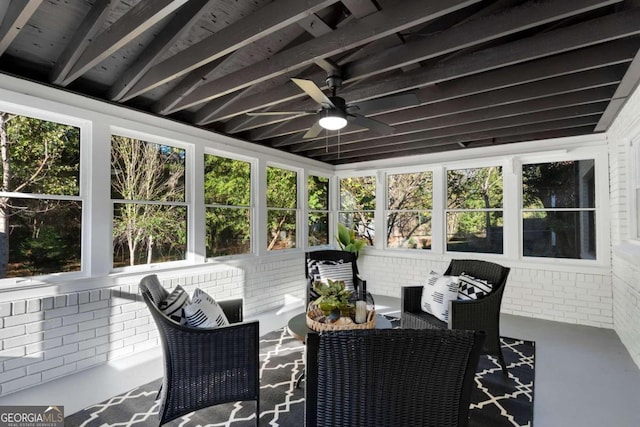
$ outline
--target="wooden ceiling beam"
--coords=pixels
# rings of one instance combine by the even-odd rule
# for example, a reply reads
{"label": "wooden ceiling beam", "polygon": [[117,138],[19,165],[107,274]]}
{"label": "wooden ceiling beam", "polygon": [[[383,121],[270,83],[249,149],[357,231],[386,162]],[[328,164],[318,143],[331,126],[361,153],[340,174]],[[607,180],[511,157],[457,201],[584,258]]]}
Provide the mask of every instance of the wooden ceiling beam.
{"label": "wooden ceiling beam", "polygon": [[55,66],[50,76],[50,82],[56,85],[61,85],[71,69],[82,53],[91,42],[102,27],[110,11],[114,6],[114,2],[107,0],[97,0],[83,21],[62,53],[58,58]]}
{"label": "wooden ceiling beam", "polygon": [[139,95],[167,82],[180,77],[204,65],[286,27],[305,17],[333,4],[338,0],[284,0],[271,3],[242,19],[224,28],[215,34],[183,50],[151,68],[129,92],[126,97],[131,98]]}
{"label": "wooden ceiling beam", "polygon": [[451,151],[499,145],[520,142],[552,139],[584,135],[592,133],[593,125],[571,127],[567,129],[561,128],[502,137],[481,139],[477,140],[460,142],[451,142],[445,141],[441,144],[434,144],[418,148],[409,148],[359,157],[337,159],[331,162],[334,165],[359,162],[380,160],[399,157],[432,154],[447,151]]}
{"label": "wooden ceiling beam", "polygon": [[[463,112],[457,114],[431,118],[398,126],[397,131],[393,136],[398,137],[405,135],[410,138],[412,134],[425,134],[430,131],[445,128],[451,128],[476,123],[548,111],[552,117],[555,109],[583,106],[594,104],[606,105],[615,89],[613,85],[580,92],[552,96],[482,109]],[[372,136],[371,132],[364,132],[358,137],[352,134],[352,138],[346,139],[340,136],[340,145],[347,148],[360,142],[367,142],[369,147],[373,147],[376,140],[388,139],[379,135]],[[295,146],[292,152],[303,152],[307,155],[313,156],[323,152],[327,145],[326,141],[316,141],[313,147],[308,147],[302,142]],[[586,111],[592,111],[590,107],[584,107]],[[580,108],[575,108],[574,112],[581,111]]]}
{"label": "wooden ceiling beam", "polygon": [[94,67],[122,47],[131,42],[138,36],[142,34],[185,4],[188,0],[143,0],[131,9],[107,29],[101,33],[87,46],[60,85],[66,86]]}
{"label": "wooden ceiling beam", "polygon": [[314,159],[327,162],[338,160],[353,159],[365,155],[369,157],[379,154],[386,154],[405,151],[409,151],[413,153],[418,149],[435,145],[467,143],[479,140],[484,140],[508,136],[514,136],[539,132],[577,127],[590,126],[592,130],[599,118],[596,115],[582,117],[557,119],[552,121],[516,124],[510,127],[486,131],[471,132],[464,134],[452,135],[435,139],[423,139],[417,138],[414,140],[401,142],[375,148],[366,148],[357,151],[345,152],[337,148],[333,151]]}
{"label": "wooden ceiling beam", "polygon": [[499,14],[487,16],[482,19],[474,20],[452,28],[385,51],[383,55],[378,55],[345,65],[343,70],[345,82],[354,76],[360,78],[379,74],[411,64],[430,59],[484,43],[538,26],[605,6],[620,2],[620,0],[601,1],[597,0],[581,0],[568,2],[561,0],[547,2],[527,2],[522,6],[513,8]]}
{"label": "wooden ceiling beam", "polygon": [[10,0],[8,7],[4,16],[0,23],[0,56],[2,56],[41,4],[43,0]]}
{"label": "wooden ceiling beam", "polygon": [[[510,105],[514,103],[568,93],[574,93],[600,87],[607,87],[619,83],[626,68],[626,64],[620,64],[603,69],[596,69],[527,83],[515,86],[480,92],[466,96],[447,99],[437,102],[429,103],[410,109],[373,116],[375,119],[396,127],[404,124],[423,121],[427,119],[502,105]],[[290,145],[304,141],[308,147],[313,147],[315,143],[322,143],[322,137],[302,140],[302,134],[298,134],[297,138],[283,139],[273,141],[271,146],[278,147]],[[363,131],[359,131],[357,137],[371,137],[376,135]],[[342,139],[347,140],[355,136],[343,132]],[[250,132],[249,139],[254,140],[265,139],[263,138],[254,138]],[[298,132],[307,132],[305,127]],[[286,131],[286,128],[278,132]],[[401,130],[396,129],[396,133]]]}
{"label": "wooden ceiling beam", "polygon": [[199,91],[186,97],[180,104],[181,109],[188,108],[269,79],[312,64],[316,58],[330,57],[402,30],[422,23],[475,3],[480,0],[443,0],[436,3],[417,0],[403,0],[401,6],[378,12],[356,21],[350,25],[337,29],[331,33],[304,43],[273,56],[265,61],[221,79],[210,82],[202,86]]}
{"label": "wooden ceiling beam", "polygon": [[351,13],[353,15],[357,18],[360,19],[378,11],[376,5],[370,0],[342,0],[342,2]]}
{"label": "wooden ceiling beam", "polygon": [[108,92],[107,97],[112,100],[118,101],[124,98],[130,88],[137,83],[140,79],[180,37],[184,33],[197,21],[202,14],[204,9],[210,5],[213,0],[191,0],[179,10],[171,20],[159,33],[136,60],[111,87]]}
{"label": "wooden ceiling beam", "polygon": [[[463,47],[474,45],[521,31],[553,20],[555,15],[547,11],[536,2],[526,7],[517,8],[515,12],[488,17],[478,22],[470,22],[416,41],[395,47],[386,48],[381,53],[343,64],[345,68],[344,83],[367,76],[373,76],[408,63],[415,63],[430,58],[434,58]],[[263,93],[261,97],[246,99],[222,114],[205,116],[201,114],[197,114],[197,124],[204,125],[214,121],[228,119],[234,116],[282,102],[304,97],[297,87],[292,86],[287,93]],[[608,4],[608,1],[585,0],[576,4],[562,0],[551,2],[545,2],[544,6],[563,16],[571,14],[574,9],[580,11]],[[308,104],[303,107],[295,106],[286,110],[302,110],[310,108]],[[238,129],[231,132],[243,131],[248,129]]]}
{"label": "wooden ceiling beam", "polygon": [[[427,104],[486,91],[490,91],[531,82],[613,65],[628,63],[637,50],[638,39],[630,39],[613,41],[567,52],[560,55],[550,56],[502,68],[498,68],[482,73],[474,73],[467,69],[465,74],[457,79],[459,70],[454,63],[450,70],[445,67],[438,73],[434,73],[436,78],[426,80],[425,87],[416,92],[422,104]],[[291,133],[304,130],[310,126],[309,121],[313,119],[308,117],[291,121],[289,126],[278,129],[281,134],[286,129]],[[399,115],[412,114],[402,110],[391,115]],[[294,111],[300,109],[300,105],[287,106]],[[428,76],[429,72],[425,69],[415,73],[423,73]],[[276,147],[283,140],[276,141]]]}

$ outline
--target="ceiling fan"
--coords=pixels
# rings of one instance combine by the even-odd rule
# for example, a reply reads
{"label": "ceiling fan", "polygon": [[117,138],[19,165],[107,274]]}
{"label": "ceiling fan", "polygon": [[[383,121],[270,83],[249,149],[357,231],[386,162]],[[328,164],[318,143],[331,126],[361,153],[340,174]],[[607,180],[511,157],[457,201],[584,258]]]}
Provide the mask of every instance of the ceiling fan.
{"label": "ceiling fan", "polygon": [[358,126],[363,127],[382,135],[388,135],[394,132],[395,128],[384,123],[367,117],[359,113],[396,109],[420,104],[418,97],[412,93],[389,96],[365,101],[355,104],[349,104],[341,97],[337,96],[337,90],[342,86],[342,78],[335,75],[329,75],[325,81],[332,92],[332,96],[325,95],[319,87],[311,80],[292,78],[291,80],[297,85],[309,96],[320,105],[319,109],[302,111],[272,111],[247,113],[248,115],[259,116],[295,114],[296,115],[317,115],[320,119],[304,134],[303,139],[316,138],[324,130],[339,130],[343,128],[350,122]]}

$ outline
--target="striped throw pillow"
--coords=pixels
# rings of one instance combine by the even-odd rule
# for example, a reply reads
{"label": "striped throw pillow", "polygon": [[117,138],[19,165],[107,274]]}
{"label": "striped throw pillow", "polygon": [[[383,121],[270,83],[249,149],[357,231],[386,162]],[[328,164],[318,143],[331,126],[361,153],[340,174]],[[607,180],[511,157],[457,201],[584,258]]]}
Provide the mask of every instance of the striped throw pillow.
{"label": "striped throw pillow", "polygon": [[459,276],[459,289],[458,298],[461,300],[475,300],[483,298],[489,294],[492,290],[492,285],[485,280],[478,279],[464,273]]}
{"label": "striped throw pillow", "polygon": [[345,285],[345,289],[355,291],[353,279],[353,268],[351,262],[347,263],[342,263],[331,265],[319,264],[318,267],[321,281],[325,283],[329,279],[336,281],[344,281]]}
{"label": "striped throw pillow", "polygon": [[426,284],[423,288],[421,303],[422,310],[434,316],[443,322],[448,322],[449,314],[449,301],[458,299],[458,276],[444,276],[438,273],[431,271]]}
{"label": "striped throw pillow", "polygon": [[182,325],[186,325],[187,323],[184,313],[184,309],[185,305],[189,304],[190,300],[188,293],[179,285],[167,296],[165,300],[161,301],[158,307],[160,311],[173,320]]}
{"label": "striped throw pillow", "polygon": [[191,303],[185,306],[184,310],[188,326],[199,328],[213,328],[230,325],[227,318],[219,304],[209,295],[198,287],[194,292]]}

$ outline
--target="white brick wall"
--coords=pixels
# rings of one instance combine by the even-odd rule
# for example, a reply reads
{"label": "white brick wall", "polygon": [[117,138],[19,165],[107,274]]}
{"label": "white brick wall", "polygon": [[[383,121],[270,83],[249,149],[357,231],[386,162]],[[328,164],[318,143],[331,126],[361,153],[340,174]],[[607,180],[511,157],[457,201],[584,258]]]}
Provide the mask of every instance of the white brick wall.
{"label": "white brick wall", "polygon": [[640,88],[636,88],[635,92],[627,102],[608,132],[610,165],[611,235],[614,248],[612,263],[612,273],[614,328],[636,363],[640,368],[640,286],[638,279],[640,272],[640,251],[636,245],[640,242],[626,243],[635,237],[631,235],[632,222],[637,220],[631,216],[629,195],[631,175],[629,168],[629,159],[631,155],[630,141],[640,138]]}
{"label": "white brick wall", "polygon": [[[87,290],[42,298],[17,299],[11,302],[0,303],[0,395],[4,395],[85,369],[159,345],[158,333],[149,312],[138,294],[137,283],[142,276],[135,276],[130,283],[110,288]],[[180,284],[190,293],[198,286],[218,299],[244,298],[246,317],[282,307],[286,294],[304,299],[304,262],[302,253],[285,259],[281,257],[257,261],[235,262],[233,266],[212,265],[209,272],[204,268],[198,268],[199,274],[177,272],[158,274],[166,289],[171,289]]]}
{"label": "white brick wall", "polygon": [[[608,268],[594,269],[588,274],[581,267],[559,267],[555,269],[550,265],[543,267],[531,264],[510,265],[506,262],[498,260],[494,262],[511,268],[503,299],[502,312],[517,315],[606,328],[613,328],[613,319],[611,279]],[[412,258],[374,254],[361,256],[358,261],[359,271],[366,281],[369,292],[391,296],[400,297],[401,286],[422,285],[430,271],[444,272],[449,264],[449,258],[426,254]]]}

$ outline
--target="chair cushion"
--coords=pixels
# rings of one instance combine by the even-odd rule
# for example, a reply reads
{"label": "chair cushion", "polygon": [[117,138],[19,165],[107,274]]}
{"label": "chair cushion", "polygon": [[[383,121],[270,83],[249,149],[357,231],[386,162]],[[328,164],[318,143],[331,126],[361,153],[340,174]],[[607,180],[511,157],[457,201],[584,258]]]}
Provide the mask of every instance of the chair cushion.
{"label": "chair cushion", "polygon": [[187,304],[184,308],[187,324],[192,327],[203,328],[212,328],[229,325],[227,318],[219,304],[209,295],[198,287],[194,292],[191,303]]}
{"label": "chair cushion", "polygon": [[444,276],[438,273],[432,271],[429,276],[426,284],[423,288],[421,303],[422,310],[434,316],[444,322],[448,322],[449,312],[449,301],[458,299],[458,276]]}
{"label": "chair cushion", "polygon": [[173,320],[183,325],[188,324],[184,313],[184,306],[191,302],[188,294],[179,284],[165,299],[158,304],[160,311]]}
{"label": "chair cushion", "polygon": [[463,273],[459,276],[458,300],[475,300],[480,299],[488,295],[492,290],[492,284],[487,282],[486,280],[478,279],[467,274]]}
{"label": "chair cushion", "polygon": [[345,289],[355,291],[353,279],[353,267],[350,261],[349,263],[339,263],[334,265],[322,264],[318,265],[320,281],[325,282],[329,279],[336,281],[343,281],[345,284]]}

